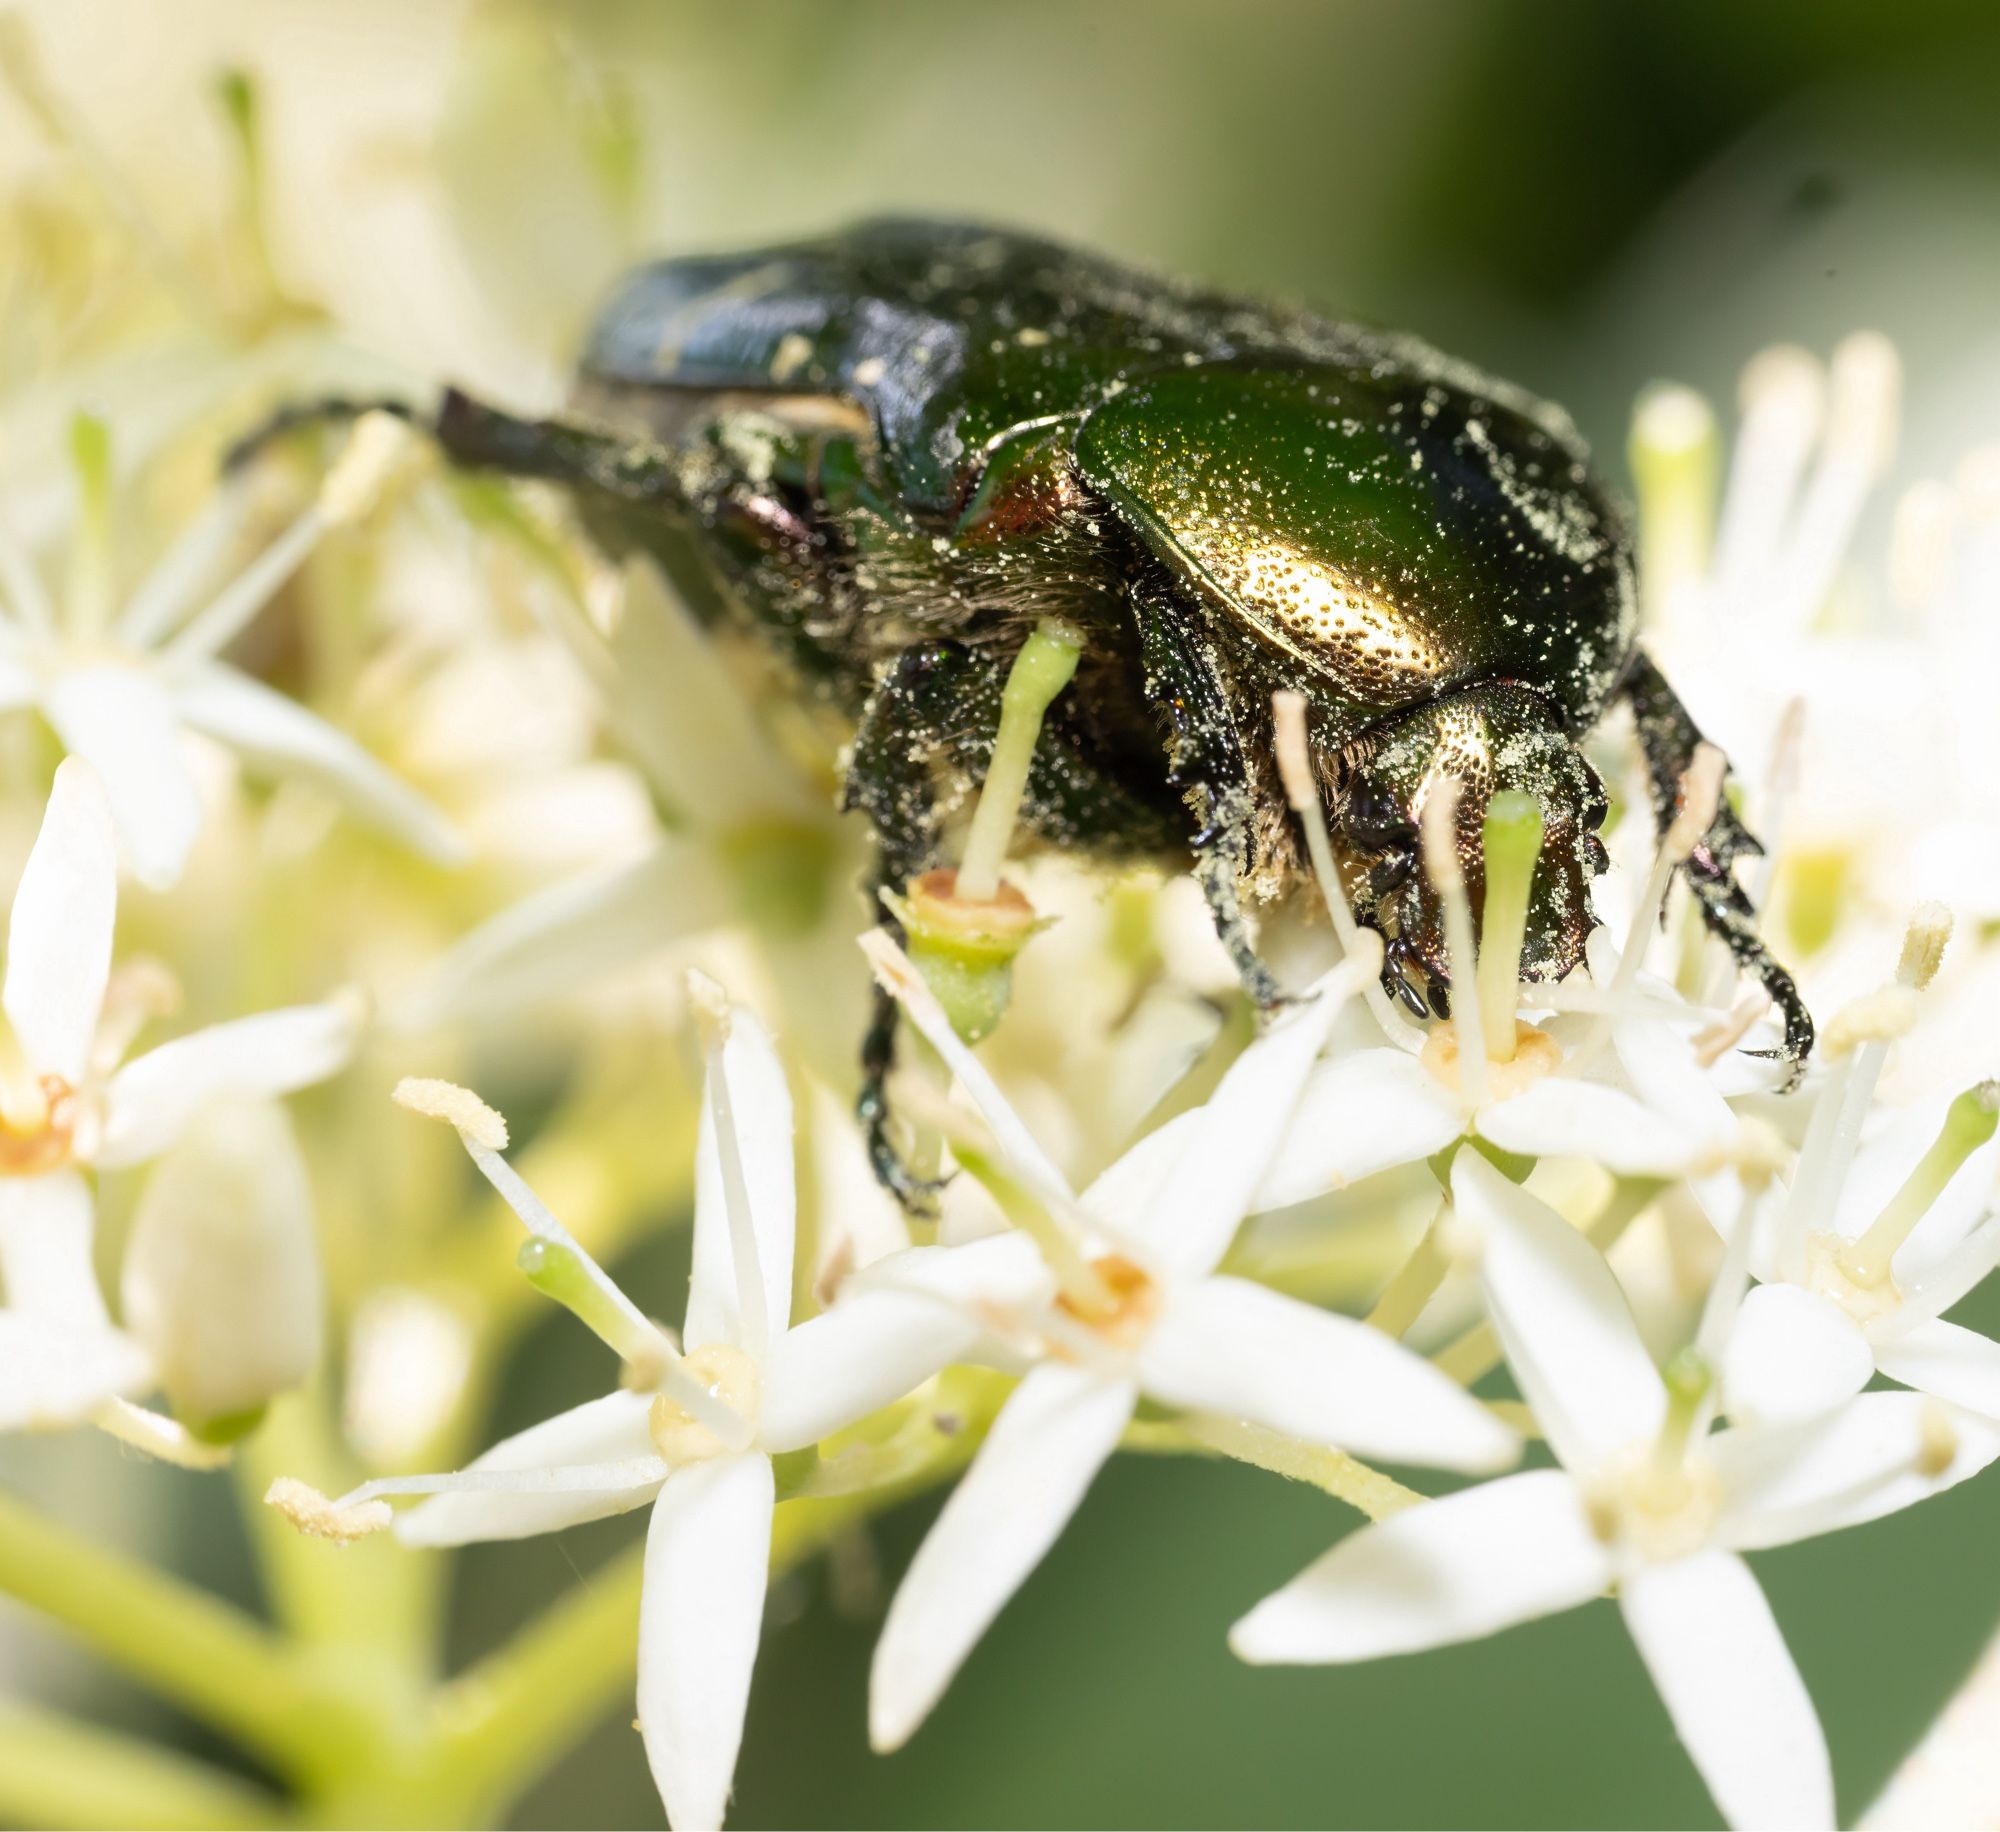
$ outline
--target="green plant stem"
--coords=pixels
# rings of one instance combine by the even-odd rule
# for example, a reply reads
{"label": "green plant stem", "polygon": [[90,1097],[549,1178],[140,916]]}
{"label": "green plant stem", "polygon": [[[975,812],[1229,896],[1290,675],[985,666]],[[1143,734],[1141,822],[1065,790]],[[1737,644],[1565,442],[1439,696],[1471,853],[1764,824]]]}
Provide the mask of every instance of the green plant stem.
{"label": "green plant stem", "polygon": [[243,1613],[145,1565],[88,1543],[0,1492],[0,1590],[44,1614],[115,1665],[289,1771],[320,1745],[327,1701],[288,1658],[284,1644]]}
{"label": "green plant stem", "polygon": [[1262,1427],[1198,1414],[1181,1420],[1135,1423],[1126,1433],[1121,1447],[1152,1454],[1179,1454],[1190,1452],[1227,1457],[1321,1490],[1375,1521],[1423,1500],[1424,1496],[1339,1450],[1308,1444]]}
{"label": "green plant stem", "polygon": [[56,1827],[145,1826],[164,1830],[252,1828],[277,1824],[284,1810],[277,1798],[244,1779],[152,1744],[34,1707],[10,1703],[0,1707],[0,1819],[16,1825]]}

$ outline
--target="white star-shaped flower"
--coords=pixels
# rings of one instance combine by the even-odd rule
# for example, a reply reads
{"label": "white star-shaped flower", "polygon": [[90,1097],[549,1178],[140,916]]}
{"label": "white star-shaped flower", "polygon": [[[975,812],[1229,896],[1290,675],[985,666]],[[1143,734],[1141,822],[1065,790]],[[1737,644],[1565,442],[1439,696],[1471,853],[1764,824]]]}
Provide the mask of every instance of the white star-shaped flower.
{"label": "white star-shaped flower", "polygon": [[[1876,1373],[2000,1420],[2000,1344],[1942,1316],[2000,1263],[2000,1216],[1992,1212],[1996,1148],[1992,1143],[2000,1085],[1985,1083],[1957,1097],[1925,1149],[1915,1149],[1909,1126],[1897,1127],[1823,1178],[1819,1159],[1837,1152],[1830,1126],[1810,1132],[1792,1188],[1769,1198],[1767,1224],[1753,1236],[1752,1267],[1762,1281],[1743,1298],[1724,1368],[1724,1401],[1732,1417],[1777,1424],[1812,1417],[1858,1394]],[[1838,1106],[1839,1084],[1821,1099]]]}
{"label": "white star-shaped flower", "polygon": [[[1251,1422],[1300,1440],[1406,1463],[1481,1473],[1508,1466],[1519,1453],[1517,1435],[1428,1363],[1378,1330],[1215,1270],[1250,1208],[1260,1177],[1344,1002],[1379,973],[1379,945],[1371,937],[1240,1056],[1207,1104],[1148,1136],[1078,1199],[961,1040],[914,967],[880,934],[865,939],[877,972],[983,1113],[1010,1177],[1037,1206],[1054,1287],[1014,1331],[1029,1369],[913,1561],[889,1612],[873,1665],[869,1726],[877,1749],[899,1747],[921,1723],[994,1617],[1044,1556],[1117,1444],[1142,1396],[1179,1409]],[[894,1286],[897,1261],[872,1272],[869,1288]]]}
{"label": "white star-shaped flower", "polygon": [[153,1384],[152,1359],[110,1317],[93,1268],[94,1201],[85,1171],[138,1165],[169,1149],[213,1101],[284,1093],[322,1079],[342,1066],[350,1053],[359,1014],[342,1000],[269,1012],[193,1032],[120,1064],[145,1010],[115,996],[111,966],[117,890],[116,840],[107,800],[89,764],[73,759],[59,766],[47,810],[12,905],[0,1002],[8,1027],[0,1063],[0,1381],[0,1429],[67,1424],[91,1416],[109,1401]]}
{"label": "white star-shaped flower", "polygon": [[1627,1624],[1690,1754],[1726,1818],[1740,1826],[1832,1826],[1835,1806],[1825,1742],[1809,1697],[1743,1554],[1877,1518],[1961,1481],[2000,1455],[2000,1427],[1916,1394],[1868,1394],[1804,1426],[1708,1430],[1712,1396],[1699,1359],[1676,1363],[1662,1379],[1604,1258],[1561,1217],[1470,1151],[1453,1162],[1454,1203],[1481,1248],[1481,1286],[1516,1378],[1562,1467],[1506,1477],[1411,1509],[1353,1534],[1247,1615],[1231,1633],[1235,1651],[1255,1663],[1345,1663],[1461,1642],[1616,1591]]}
{"label": "white star-shaped flower", "polygon": [[455,1124],[470,1155],[531,1232],[531,1277],[578,1312],[626,1361],[625,1385],[501,1442],[459,1474],[382,1478],[330,1503],[288,1484],[271,1499],[306,1529],[341,1538],[386,1524],[380,1497],[411,1493],[433,1497],[395,1519],[396,1535],[410,1545],[443,1546],[531,1535],[651,1505],[639,1628],[638,1710],[649,1761],[670,1821],[681,1832],[721,1824],[735,1765],[763,1611],[775,1484],[772,1456],[806,1448],[904,1396],[973,1347],[983,1330],[971,1306],[951,1301],[959,1285],[997,1302],[1025,1303],[1043,1277],[1027,1243],[1001,1238],[921,1261],[909,1279],[860,1290],[808,1322],[791,1324],[795,1206],[792,1106],[782,1065],[761,1023],[698,984],[709,1041],[707,1086],[698,1149],[692,1276],[679,1351],[567,1233],[504,1160],[505,1124],[472,1096],[438,1083],[404,1084],[404,1103]]}
{"label": "white star-shaped flower", "polygon": [[205,733],[256,766],[302,775],[431,858],[457,860],[465,849],[443,817],[350,737],[220,658],[221,652],[270,601],[324,533],[367,509],[404,435],[395,421],[377,415],[363,421],[310,507],[248,565],[218,588],[211,581],[245,519],[249,486],[230,478],[119,608],[113,602],[108,464],[101,427],[81,422],[83,520],[76,534],[70,588],[59,602],[46,590],[31,559],[0,526],[0,710],[38,708],[68,752],[92,763],[105,786],[125,856],[139,882],[158,890],[177,883],[200,828],[197,784],[183,752],[183,732]]}

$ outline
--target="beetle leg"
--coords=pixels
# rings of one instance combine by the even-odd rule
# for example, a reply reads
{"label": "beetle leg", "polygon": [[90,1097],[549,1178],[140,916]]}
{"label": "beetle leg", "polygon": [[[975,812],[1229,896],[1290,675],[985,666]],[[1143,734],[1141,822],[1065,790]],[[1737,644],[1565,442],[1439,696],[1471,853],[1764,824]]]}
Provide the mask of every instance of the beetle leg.
{"label": "beetle leg", "polygon": [[371,413],[382,412],[404,420],[420,420],[420,415],[408,400],[388,397],[365,398],[331,395],[288,404],[272,412],[268,417],[232,442],[225,452],[221,465],[225,473],[232,473],[255,461],[272,445],[300,430],[348,423]]}
{"label": "beetle leg", "polygon": [[[938,641],[906,649],[878,683],[863,712],[849,758],[843,792],[843,809],[863,811],[873,827],[878,849],[870,899],[885,928],[901,943],[902,926],[881,902],[881,890],[905,891],[910,879],[938,864],[942,810],[934,770],[959,728],[977,707],[990,701],[997,719],[999,686],[995,663],[955,641]],[[893,1141],[886,1081],[894,1062],[900,1007],[879,986],[861,1052],[861,1084],[855,1109],[878,1181],[912,1214],[932,1215],[939,1184],[916,1176]]]}
{"label": "beetle leg", "polygon": [[[1795,1086],[1814,1041],[1814,1025],[1790,974],[1777,962],[1757,933],[1755,909],[1733,874],[1737,859],[1762,852],[1761,846],[1725,802],[1682,868],[1708,928],[1726,944],[1741,971],[1760,982],[1782,1014],[1786,1039],[1779,1050],[1759,1053],[1785,1061]],[[1681,783],[1703,736],[1657,666],[1643,652],[1637,653],[1620,689],[1631,701],[1640,747],[1646,762],[1656,828],[1663,835],[1677,812]]]}
{"label": "beetle leg", "polygon": [[1147,579],[1132,588],[1149,701],[1166,716],[1170,738],[1169,783],[1182,792],[1199,825],[1191,841],[1196,855],[1195,871],[1217,931],[1245,990],[1262,1010],[1284,1003],[1282,988],[1259,954],[1238,886],[1251,858],[1253,801],[1243,752],[1227,693],[1212,664],[1207,640],[1197,618],[1179,604],[1163,581]]}

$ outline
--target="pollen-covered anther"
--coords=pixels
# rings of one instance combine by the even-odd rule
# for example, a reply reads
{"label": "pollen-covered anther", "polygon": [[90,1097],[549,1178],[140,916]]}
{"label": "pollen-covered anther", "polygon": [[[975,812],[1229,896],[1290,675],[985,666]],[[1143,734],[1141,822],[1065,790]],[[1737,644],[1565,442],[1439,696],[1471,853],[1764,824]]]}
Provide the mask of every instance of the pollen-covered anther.
{"label": "pollen-covered anther", "polygon": [[1927,1396],[1919,1419],[1919,1439],[1915,1462],[1917,1473],[1928,1480],[1943,1476],[1955,1462],[1960,1448],[1960,1434],[1948,1408],[1934,1397]]}
{"label": "pollen-covered anther", "polygon": [[346,1504],[331,1499],[297,1478],[279,1477],[272,1482],[263,1499],[300,1531],[343,1546],[390,1527],[394,1516],[388,1502],[378,1499]]}
{"label": "pollen-covered anther", "polygon": [[1939,902],[1924,902],[1911,913],[1896,976],[1897,983],[1921,992],[1927,988],[1938,971],[1953,928],[1953,917],[1948,907]]}
{"label": "pollen-covered anther", "polygon": [[[756,1419],[762,1397],[758,1365],[743,1351],[725,1344],[709,1344],[688,1353],[680,1363],[681,1370],[737,1418],[749,1422]],[[648,1431],[662,1459],[677,1464],[709,1458],[732,1449],[668,1393],[657,1393],[648,1412]]]}
{"label": "pollen-covered anther", "polygon": [[1916,996],[1912,988],[1896,983],[1864,995],[1839,1009],[1823,1031],[1822,1054],[1830,1061],[1836,1061],[1865,1044],[1890,1042],[1908,1033],[1915,1023],[1919,1011]]}
{"label": "pollen-covered anther", "polygon": [[1055,1299],[1059,1308],[1115,1347],[1126,1350],[1137,1349],[1157,1317],[1161,1300],[1160,1288],[1141,1266],[1116,1253],[1097,1257],[1089,1263],[1103,1289],[1104,1297],[1087,1303],[1065,1291]]}
{"label": "pollen-covered anther", "polygon": [[59,1168],[72,1157],[84,1105],[73,1088],[59,1076],[45,1075],[0,1093],[0,1175],[38,1176]]}
{"label": "pollen-covered anther", "polygon": [[435,1078],[405,1077],[394,1088],[392,1099],[412,1112],[451,1124],[467,1141],[493,1151],[505,1150],[510,1138],[504,1117],[470,1090],[450,1082]]}

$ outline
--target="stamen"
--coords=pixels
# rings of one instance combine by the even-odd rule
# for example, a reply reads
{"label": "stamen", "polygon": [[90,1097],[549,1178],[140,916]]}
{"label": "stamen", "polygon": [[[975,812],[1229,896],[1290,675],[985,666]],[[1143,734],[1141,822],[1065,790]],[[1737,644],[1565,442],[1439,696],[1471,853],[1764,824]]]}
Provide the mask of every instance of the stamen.
{"label": "stamen", "polygon": [[71,563],[66,605],[69,629],[75,636],[88,640],[100,634],[108,624],[114,593],[113,483],[111,439],[106,422],[92,414],[80,413],[73,417],[70,429],[70,451],[77,482],[79,517],[70,552]]}
{"label": "stamen", "polygon": [[1675,870],[1682,864],[1715,821],[1727,766],[1723,752],[1706,742],[1697,745],[1690,766],[1682,780],[1679,807],[1663,839],[1635,912],[1611,989],[1614,995],[1628,992],[1636,979],[1651,931],[1658,924]]}
{"label": "stamen", "polygon": [[224,481],[135,589],[118,618],[114,633],[118,645],[132,651],[150,649],[190,612],[198,594],[238,534],[247,513],[251,494],[243,478],[233,475]]}
{"label": "stamen", "polygon": [[1992,1139],[2000,1122],[2000,1081],[1986,1081],[1962,1093],[1950,1104],[1939,1136],[1865,1234],[1842,1252],[1839,1263],[1843,1272],[1858,1285],[1871,1288],[1887,1280],[1894,1255],[1971,1154]]}
{"label": "stamen", "polygon": [[[1361,933],[1341,884],[1321,797],[1310,764],[1304,696],[1293,690],[1282,690],[1272,695],[1276,758],[1287,799],[1305,831],[1312,867],[1344,956],[1358,947]],[[1377,979],[1362,988],[1363,999],[1389,1041],[1412,1053],[1422,1050],[1423,1033],[1398,1011]]]}
{"label": "stamen", "polygon": [[1073,1237],[1034,1193],[1003,1169],[996,1158],[961,1136],[951,1137],[953,1156],[964,1170],[988,1192],[1012,1226],[1027,1234],[1034,1242],[1074,1313],[1087,1320],[1113,1314],[1119,1299]]}
{"label": "stamen", "polygon": [[227,1466],[234,1452],[230,1444],[214,1443],[198,1437],[177,1420],[117,1397],[103,1403],[90,1414],[91,1422],[114,1439],[146,1455],[182,1468],[206,1472]]}
{"label": "stamen", "polygon": [[1488,1058],[1495,1062],[1511,1062],[1515,1053],[1520,961],[1535,867],[1540,853],[1543,831],[1541,810],[1531,797],[1517,791],[1501,791],[1491,798],[1484,818],[1482,832],[1486,879],[1483,918],[1477,961],[1478,995]]}
{"label": "stamen", "polygon": [[1699,1030],[1691,1040],[1697,1063],[1704,1069],[1712,1067],[1741,1041],[1771,1006],[1769,993],[1757,987],[1749,993],[1722,1019]]}
{"label": "stamen", "polygon": [[1715,414],[1707,400],[1690,388],[1667,383],[1647,390],[1636,408],[1628,450],[1640,509],[1640,576],[1648,619],[1657,621],[1682,594],[1704,576],[1712,553],[1720,448]]}
{"label": "stamen", "polygon": [[1760,353],[1744,369],[1739,398],[1741,416],[1717,541],[1715,575],[1717,596],[1728,609],[1750,608],[1778,559],[1779,533],[1787,523],[1823,411],[1824,387],[1819,364],[1806,350],[1781,345]]}
{"label": "stamen", "polygon": [[376,1498],[357,1502],[333,1500],[296,1478],[280,1477],[272,1482],[263,1499],[300,1531],[344,1545],[391,1527],[394,1516],[387,1502]]}
{"label": "stamen", "polygon": [[1905,615],[1927,617],[1935,612],[1947,589],[1958,518],[1958,497],[1950,486],[1933,478],[1909,486],[1899,499],[1894,513],[1887,571],[1892,601]]}
{"label": "stamen", "polygon": [[1919,1444],[1915,1465],[1918,1474],[1925,1479],[1935,1479],[1944,1475],[1956,1460],[1961,1444],[1959,1431],[1947,1407],[1934,1396],[1926,1395],[1919,1419]]}
{"label": "stamen", "polygon": [[958,873],[958,895],[974,902],[990,900],[999,888],[1001,867],[1007,855],[1046,711],[1076,672],[1083,643],[1081,635],[1056,619],[1044,618],[1018,653],[1003,691],[1000,725]]}
{"label": "stamen", "polygon": [[732,1252],[739,1321],[744,1333],[743,1347],[760,1364],[769,1349],[769,1328],[761,1262],[733,1110],[726,1061],[731,1016],[726,995],[717,983],[698,972],[689,972],[687,983],[691,1005],[703,1039],[706,1068],[705,1093],[716,1143]]}
{"label": "stamen", "polygon": [[1452,1006],[1457,1035],[1462,1098],[1474,1107],[1484,1099],[1486,1088],[1486,1055],[1477,982],[1477,958],[1470,910],[1457,843],[1457,812],[1462,792],[1458,779],[1442,774],[1431,781],[1420,808],[1420,837],[1428,880],[1442,907],[1448,960],[1458,995]]}
{"label": "stamen", "polygon": [[210,656],[226,647],[283,586],[321,538],[331,530],[368,512],[410,439],[407,427],[393,415],[377,412],[362,417],[323,482],[316,501],[212,599],[176,636],[166,652],[177,658]]}
{"label": "stamen", "polygon": [[1920,904],[1910,917],[1896,975],[1898,983],[1920,992],[1927,989],[1940,967],[1944,951],[1953,929],[1953,915],[1945,905],[1934,901]]}
{"label": "stamen", "polygon": [[1790,628],[1803,628],[1820,609],[1837,573],[1864,501],[1893,453],[1900,392],[1900,363],[1894,346],[1878,332],[1859,332],[1844,340],[1833,355],[1829,409],[1821,458],[1804,490],[1787,552],[1779,566],[1771,615]]}
{"label": "stamen", "polygon": [[532,1282],[543,1276],[566,1289],[571,1279],[586,1279],[596,1294],[582,1309],[565,1296],[558,1297],[626,1362],[637,1378],[650,1380],[658,1370],[656,1383],[732,1448],[742,1448],[751,1437],[751,1425],[717,1400],[685,1372],[671,1343],[573,1237],[499,1152],[508,1140],[504,1118],[470,1091],[445,1082],[411,1078],[399,1084],[394,1097],[412,1111],[452,1124],[472,1161],[532,1236],[552,1250],[550,1256],[522,1266]]}
{"label": "stamen", "polygon": [[1894,982],[1845,1006],[1827,1027],[1824,1050],[1835,1066],[1809,1123],[1788,1208],[1784,1239],[1788,1278],[1802,1277],[1808,1236],[1832,1210],[1834,1195],[1846,1178],[1891,1042],[1906,1033],[1916,1020],[1918,992],[1936,973],[1951,926],[1949,914],[1937,903],[1925,903],[1912,912]]}

